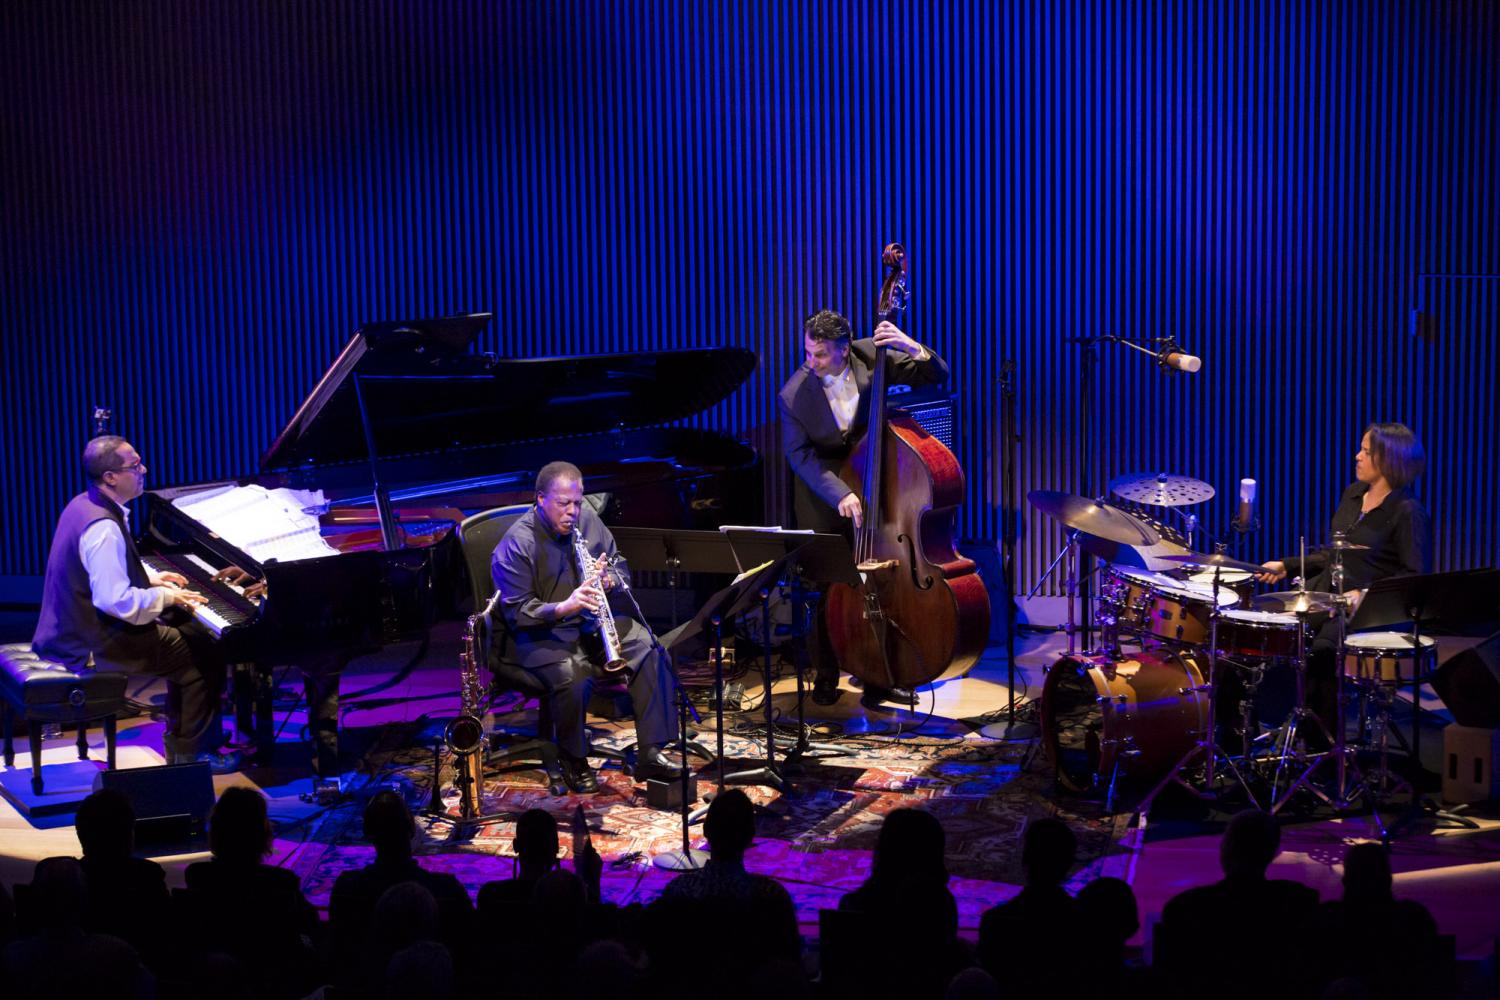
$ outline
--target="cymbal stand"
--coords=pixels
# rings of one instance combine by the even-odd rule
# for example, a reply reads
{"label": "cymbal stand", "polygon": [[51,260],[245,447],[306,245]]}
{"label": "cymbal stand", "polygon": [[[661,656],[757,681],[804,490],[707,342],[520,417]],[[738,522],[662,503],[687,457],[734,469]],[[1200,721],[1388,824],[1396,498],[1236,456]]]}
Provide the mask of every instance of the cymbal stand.
{"label": "cymbal stand", "polygon": [[[1221,567],[1215,564],[1211,594],[1215,595],[1209,612],[1208,677],[1204,684],[1179,689],[1182,697],[1201,692],[1206,694],[1206,718],[1199,741],[1179,759],[1170,771],[1145,797],[1137,807],[1137,812],[1144,818],[1157,796],[1170,784],[1175,782],[1202,799],[1212,798],[1217,776],[1217,765],[1221,762],[1245,793],[1253,807],[1259,808],[1254,792],[1231,757],[1217,742],[1216,695],[1218,684],[1218,628],[1220,613],[1217,597],[1220,585]],[[1196,788],[1181,776],[1184,768],[1201,754],[1203,761],[1202,788]],[[1112,780],[1110,795],[1114,795]]]}
{"label": "cymbal stand", "polygon": [[1079,532],[1073,529],[1068,535],[1065,544],[1040,576],[1028,596],[1034,597],[1059,563],[1063,562],[1066,570],[1067,602],[1067,618],[1063,629],[1068,638],[1068,655],[1077,654],[1078,615],[1075,608],[1080,593],[1079,562],[1080,557]]}

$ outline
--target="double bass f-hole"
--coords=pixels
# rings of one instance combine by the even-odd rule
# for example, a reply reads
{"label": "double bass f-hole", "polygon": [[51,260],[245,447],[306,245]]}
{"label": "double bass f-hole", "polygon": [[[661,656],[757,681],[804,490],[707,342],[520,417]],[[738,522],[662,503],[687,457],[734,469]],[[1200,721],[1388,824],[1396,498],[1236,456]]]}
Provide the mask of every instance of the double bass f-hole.
{"label": "double bass f-hole", "polygon": [[930,589],[935,583],[933,576],[920,574],[919,575],[914,541],[910,535],[903,533],[897,536],[897,541],[905,547],[907,556],[905,563],[909,568],[909,572],[913,585],[918,588],[924,590]]}

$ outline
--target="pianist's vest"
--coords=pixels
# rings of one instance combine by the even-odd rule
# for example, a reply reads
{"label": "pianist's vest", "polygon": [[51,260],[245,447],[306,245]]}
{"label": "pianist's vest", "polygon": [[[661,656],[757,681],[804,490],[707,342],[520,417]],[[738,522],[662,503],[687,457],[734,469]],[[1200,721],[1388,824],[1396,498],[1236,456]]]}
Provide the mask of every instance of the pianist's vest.
{"label": "pianist's vest", "polygon": [[86,492],[73,498],[63,510],[53,539],[45,574],[40,617],[32,642],[35,652],[73,667],[84,665],[92,653],[101,665],[130,671],[148,665],[157,645],[155,624],[134,625],[97,610],[93,605],[88,573],[79,554],[79,541],[90,525],[104,518],[116,522],[126,540],[128,577],[131,585],[143,588],[151,585],[117,504],[92,487]]}

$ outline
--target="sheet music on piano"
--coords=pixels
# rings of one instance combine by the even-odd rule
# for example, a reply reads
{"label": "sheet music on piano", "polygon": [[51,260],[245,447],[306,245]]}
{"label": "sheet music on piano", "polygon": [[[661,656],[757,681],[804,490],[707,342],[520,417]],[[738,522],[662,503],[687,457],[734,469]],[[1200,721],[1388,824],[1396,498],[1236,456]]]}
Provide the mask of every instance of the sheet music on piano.
{"label": "sheet music on piano", "polygon": [[289,562],[337,554],[337,550],[322,538],[318,517],[303,510],[324,503],[323,491],[304,491],[285,488],[270,490],[254,484],[206,491],[175,498],[172,502],[174,506],[259,562],[277,560]]}

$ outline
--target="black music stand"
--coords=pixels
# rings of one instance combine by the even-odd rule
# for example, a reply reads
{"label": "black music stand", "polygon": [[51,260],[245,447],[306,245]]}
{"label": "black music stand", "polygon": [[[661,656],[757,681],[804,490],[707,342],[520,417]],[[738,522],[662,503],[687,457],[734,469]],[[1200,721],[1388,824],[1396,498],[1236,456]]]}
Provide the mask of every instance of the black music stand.
{"label": "black music stand", "polygon": [[665,572],[671,594],[671,626],[674,630],[680,623],[677,598],[680,584],[679,575],[685,573],[718,573],[733,577],[742,570],[724,533],[717,531],[648,528],[620,526],[611,528],[618,549],[633,569]]}
{"label": "black music stand", "polygon": [[[785,779],[776,763],[774,729],[768,729],[765,765],[758,768],[726,774],[723,761],[723,704],[722,621],[760,603],[763,618],[768,619],[769,593],[785,570],[791,553],[770,560],[736,578],[731,584],[711,597],[690,622],[674,630],[662,641],[669,649],[701,632],[709,631],[713,639],[715,652],[716,721],[719,741],[718,790],[730,784],[762,784],[785,792]],[[770,659],[768,650],[763,667],[765,694],[764,701],[768,725],[772,720]]]}
{"label": "black music stand", "polygon": [[[1488,568],[1392,577],[1377,581],[1368,589],[1347,626],[1348,633],[1410,624],[1415,663],[1421,664],[1423,630],[1459,635],[1488,633],[1497,616],[1496,595],[1500,593],[1500,570]],[[1412,799],[1408,812],[1391,827],[1392,835],[1426,814],[1468,828],[1479,828],[1469,819],[1444,811],[1420,792],[1419,781],[1412,781]],[[1411,758],[1418,773],[1423,770],[1419,752],[1420,744],[1421,686],[1427,679],[1414,669],[1411,693],[1413,708]]]}
{"label": "black music stand", "polygon": [[[808,596],[802,585],[804,579],[813,581],[821,588],[835,582],[857,587],[861,581],[848,541],[839,534],[786,531],[764,531],[725,529],[726,533],[740,561],[754,564],[775,559],[790,559],[787,565],[792,597],[792,635],[796,681],[797,739],[783,757],[789,765],[814,754],[826,756],[853,756],[853,750],[825,743],[813,743],[808,739],[805,712],[806,691],[803,682],[802,665],[806,658],[806,637],[804,625]],[[771,635],[767,610],[763,609],[766,645],[765,658],[768,672],[771,652]],[[768,739],[772,738],[771,715],[767,712]]]}

